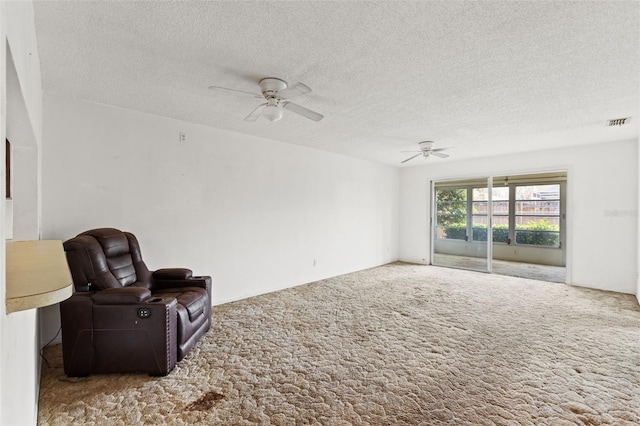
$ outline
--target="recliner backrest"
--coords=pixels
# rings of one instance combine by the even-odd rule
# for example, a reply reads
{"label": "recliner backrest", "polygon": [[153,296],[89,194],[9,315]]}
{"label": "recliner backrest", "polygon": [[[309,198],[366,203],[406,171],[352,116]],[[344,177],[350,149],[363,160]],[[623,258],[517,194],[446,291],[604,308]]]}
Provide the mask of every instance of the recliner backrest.
{"label": "recliner backrest", "polygon": [[93,290],[134,285],[150,288],[151,284],[150,273],[142,259],[139,245],[137,239],[133,234],[112,228],[100,228],[84,232],[64,243],[64,247],[74,283],[76,287],[85,286],[90,282]]}

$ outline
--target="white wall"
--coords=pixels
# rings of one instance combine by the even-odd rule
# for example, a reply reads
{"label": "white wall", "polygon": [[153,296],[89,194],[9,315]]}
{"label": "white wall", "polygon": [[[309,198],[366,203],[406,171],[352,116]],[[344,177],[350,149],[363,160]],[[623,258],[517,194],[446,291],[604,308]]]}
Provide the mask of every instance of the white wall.
{"label": "white wall", "polygon": [[[2,74],[0,81],[0,140],[8,136],[14,147],[14,205],[17,214],[15,218],[19,228],[10,230],[5,228],[6,203],[0,203],[0,223],[2,227],[0,234],[2,240],[13,234],[14,238],[26,238],[33,239],[38,237],[38,152],[41,141],[42,106],[40,74],[32,2],[8,2],[0,1],[0,67]],[[6,285],[5,280],[5,247],[2,243],[0,253],[0,425],[32,425],[36,423],[40,360],[38,356],[38,311],[30,310],[7,314],[5,306]],[[4,150],[1,150],[2,181],[1,185],[3,194],[5,174]]]}
{"label": "white wall", "polygon": [[568,170],[567,201],[567,280],[571,284],[634,294],[637,288],[638,248],[638,139],[613,143],[600,144],[465,161],[439,162],[432,158],[423,166],[402,169],[400,180],[400,259],[411,262],[424,263],[429,261],[429,181],[434,180],[490,176],[499,176],[532,172],[563,170]]}
{"label": "white wall", "polygon": [[[140,241],[144,258],[150,269],[177,266],[190,267],[197,274],[208,274],[214,277],[214,305],[395,261],[398,257],[398,195],[399,171],[395,168],[311,149],[88,102],[45,96],[42,209],[43,238],[66,239],[93,227],[114,227],[133,232]],[[187,133],[188,141],[180,144],[177,137],[181,131]]]}

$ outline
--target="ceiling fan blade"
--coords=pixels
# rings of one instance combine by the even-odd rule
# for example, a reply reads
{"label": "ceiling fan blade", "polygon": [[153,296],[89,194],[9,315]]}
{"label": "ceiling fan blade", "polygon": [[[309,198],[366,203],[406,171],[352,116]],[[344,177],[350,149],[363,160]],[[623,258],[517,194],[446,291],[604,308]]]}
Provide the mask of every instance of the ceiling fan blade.
{"label": "ceiling fan blade", "polygon": [[441,158],[445,158],[449,157],[449,154],[443,154],[445,153],[436,152],[439,150],[433,150],[429,153],[432,155]]}
{"label": "ceiling fan blade", "polygon": [[258,94],[241,90],[211,85],[213,86],[209,86],[209,89],[214,90],[222,90],[229,91],[246,94],[250,95],[257,98],[261,98],[264,97],[260,94]]}
{"label": "ceiling fan blade", "polygon": [[307,86],[302,83],[298,82],[292,86],[286,88],[278,92],[278,96],[282,99],[288,99],[293,97],[311,92],[313,90]]}
{"label": "ceiling fan blade", "polygon": [[267,104],[267,102],[256,107],[248,116],[244,118],[244,121],[254,122],[261,116],[262,112],[262,111]]}
{"label": "ceiling fan blade", "polygon": [[323,115],[313,111],[294,103],[285,101],[282,104],[284,108],[310,119],[315,121],[319,121],[324,117]]}
{"label": "ceiling fan blade", "polygon": [[421,155],[422,155],[422,153],[418,153],[420,154],[417,154],[401,162],[402,163],[400,164],[405,163]]}
{"label": "ceiling fan blade", "polygon": [[421,150],[404,150],[402,151],[399,152],[409,153],[424,152]]}
{"label": "ceiling fan blade", "polygon": [[447,147],[442,147],[444,148],[439,148],[433,149],[430,151],[435,152],[448,150],[451,148]]}

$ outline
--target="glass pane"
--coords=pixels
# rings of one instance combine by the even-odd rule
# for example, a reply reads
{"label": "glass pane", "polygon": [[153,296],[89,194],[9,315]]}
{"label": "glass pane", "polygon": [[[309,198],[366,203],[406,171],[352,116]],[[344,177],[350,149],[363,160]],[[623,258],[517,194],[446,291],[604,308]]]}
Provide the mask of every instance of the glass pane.
{"label": "glass pane", "polygon": [[560,196],[560,184],[552,184],[550,185],[541,185],[519,186],[516,187],[516,200],[559,200]]}
{"label": "glass pane", "polygon": [[472,188],[471,193],[472,198],[471,209],[472,228],[470,245],[467,247],[469,255],[473,256],[476,266],[474,269],[485,270],[488,266],[486,257],[487,253],[488,228],[489,192],[488,187]]}
{"label": "glass pane", "polygon": [[488,189],[486,188],[473,188],[472,193],[472,197],[473,201],[487,201],[488,199]]}
{"label": "glass pane", "polygon": [[[509,212],[509,187],[497,187],[492,189],[492,201],[494,218],[493,235],[493,242],[508,243],[508,231],[509,220],[508,216]],[[488,206],[488,188],[474,188],[472,192],[473,201],[472,206],[473,221],[472,224],[472,235],[473,241],[487,242],[487,228],[488,222],[487,218]]]}
{"label": "glass pane", "polygon": [[509,234],[509,219],[508,215],[493,215],[493,242],[506,243],[508,242]]}
{"label": "glass pane", "polygon": [[537,230],[520,230],[516,229],[515,233],[516,239],[516,244],[523,245],[532,245],[550,247],[559,247],[560,237],[560,232]]}
{"label": "glass pane", "polygon": [[559,226],[560,218],[557,216],[553,217],[531,216],[518,216],[516,219],[516,244],[534,245],[552,247],[559,247],[560,237],[560,230]]}
{"label": "glass pane", "polygon": [[[509,224],[509,187],[500,186],[496,188],[493,188],[493,192],[491,195],[493,199],[493,216],[494,224],[499,223]],[[500,220],[496,221],[498,216],[506,216],[506,221],[502,221]]]}
{"label": "glass pane", "polygon": [[486,201],[475,201],[475,199],[472,203],[472,213],[475,214],[486,214],[487,212],[487,206],[488,202]]}
{"label": "glass pane", "polygon": [[509,218],[508,215],[494,215],[493,218],[493,223],[494,227],[499,226],[503,226],[508,227],[509,222]]}
{"label": "glass pane", "polygon": [[494,243],[507,243],[509,236],[509,186],[498,186],[493,188],[492,189],[493,228],[492,232],[493,234],[492,239]]}
{"label": "glass pane", "polygon": [[559,231],[559,226],[560,218],[557,216],[548,217],[550,216],[516,216],[516,229],[533,229],[555,231]]}
{"label": "glass pane", "polygon": [[525,201],[516,201],[516,215],[560,215],[560,200],[527,200]]}
{"label": "glass pane", "polygon": [[437,228],[437,232],[436,237],[445,239],[466,240],[466,227],[463,223],[463,225],[455,225],[443,226],[439,225]]}
{"label": "glass pane", "polygon": [[507,187],[496,187],[492,188],[492,197],[493,201],[508,201],[509,199],[509,188]]}
{"label": "glass pane", "polygon": [[474,269],[478,270],[487,271],[489,267],[487,258],[488,236],[488,226],[489,220],[488,216],[489,206],[488,201],[490,197],[488,186],[472,188],[471,193],[472,201],[471,210],[472,230],[471,241],[468,243],[466,255],[471,257],[474,262]]}
{"label": "glass pane", "polygon": [[559,247],[560,239],[560,185],[555,183],[550,185],[540,185],[520,186],[516,187],[515,220],[516,218],[515,243],[523,245],[533,245],[549,247]]}
{"label": "glass pane", "polygon": [[[465,182],[461,182],[459,188],[438,188],[437,184],[434,192],[436,205],[435,230],[435,237],[433,241],[433,263],[437,265],[448,266],[484,271],[488,270],[489,266],[487,258],[487,227],[488,195],[487,188],[470,188]],[[453,181],[446,184],[452,185]]]}
{"label": "glass pane", "polygon": [[472,215],[472,229],[473,241],[487,241],[487,225],[488,221],[487,219],[487,215]]}
{"label": "glass pane", "polygon": [[436,219],[437,223],[436,232],[436,238],[466,240],[466,213],[467,193],[466,189],[443,189],[441,190],[436,190],[436,206],[437,212]]}
{"label": "glass pane", "polygon": [[508,243],[509,235],[509,229],[508,224],[496,224],[494,223],[492,231],[493,233],[493,242],[502,243]]}
{"label": "glass pane", "polygon": [[488,221],[487,217],[488,207],[488,188],[472,188],[472,241],[483,242],[487,242],[487,227]]}
{"label": "glass pane", "polygon": [[492,202],[493,206],[493,214],[496,215],[508,215],[509,211],[509,202],[507,201],[494,201]]}

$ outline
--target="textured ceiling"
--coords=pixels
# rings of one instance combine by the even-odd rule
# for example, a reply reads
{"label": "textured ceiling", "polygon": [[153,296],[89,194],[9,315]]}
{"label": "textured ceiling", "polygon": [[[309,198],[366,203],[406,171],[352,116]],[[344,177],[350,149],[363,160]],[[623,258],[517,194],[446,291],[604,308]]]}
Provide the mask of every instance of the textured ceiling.
{"label": "textured ceiling", "polygon": [[[427,161],[447,161],[579,144],[638,138],[640,75],[640,1],[617,2],[395,2],[290,2],[256,1],[114,2],[110,1],[74,2],[43,1],[34,3],[44,92],[82,99],[305,146],[398,166],[419,140],[436,140],[435,147],[454,146],[448,159],[431,158]],[[303,82],[314,90],[294,101],[326,116],[318,123],[286,111],[283,120],[273,123],[262,119],[252,123],[242,120],[261,100],[237,93],[209,90],[210,84],[259,93],[258,79],[275,76],[292,83]],[[607,128],[607,119],[632,116],[626,126]],[[419,157],[405,165],[423,165],[425,160]]]}

